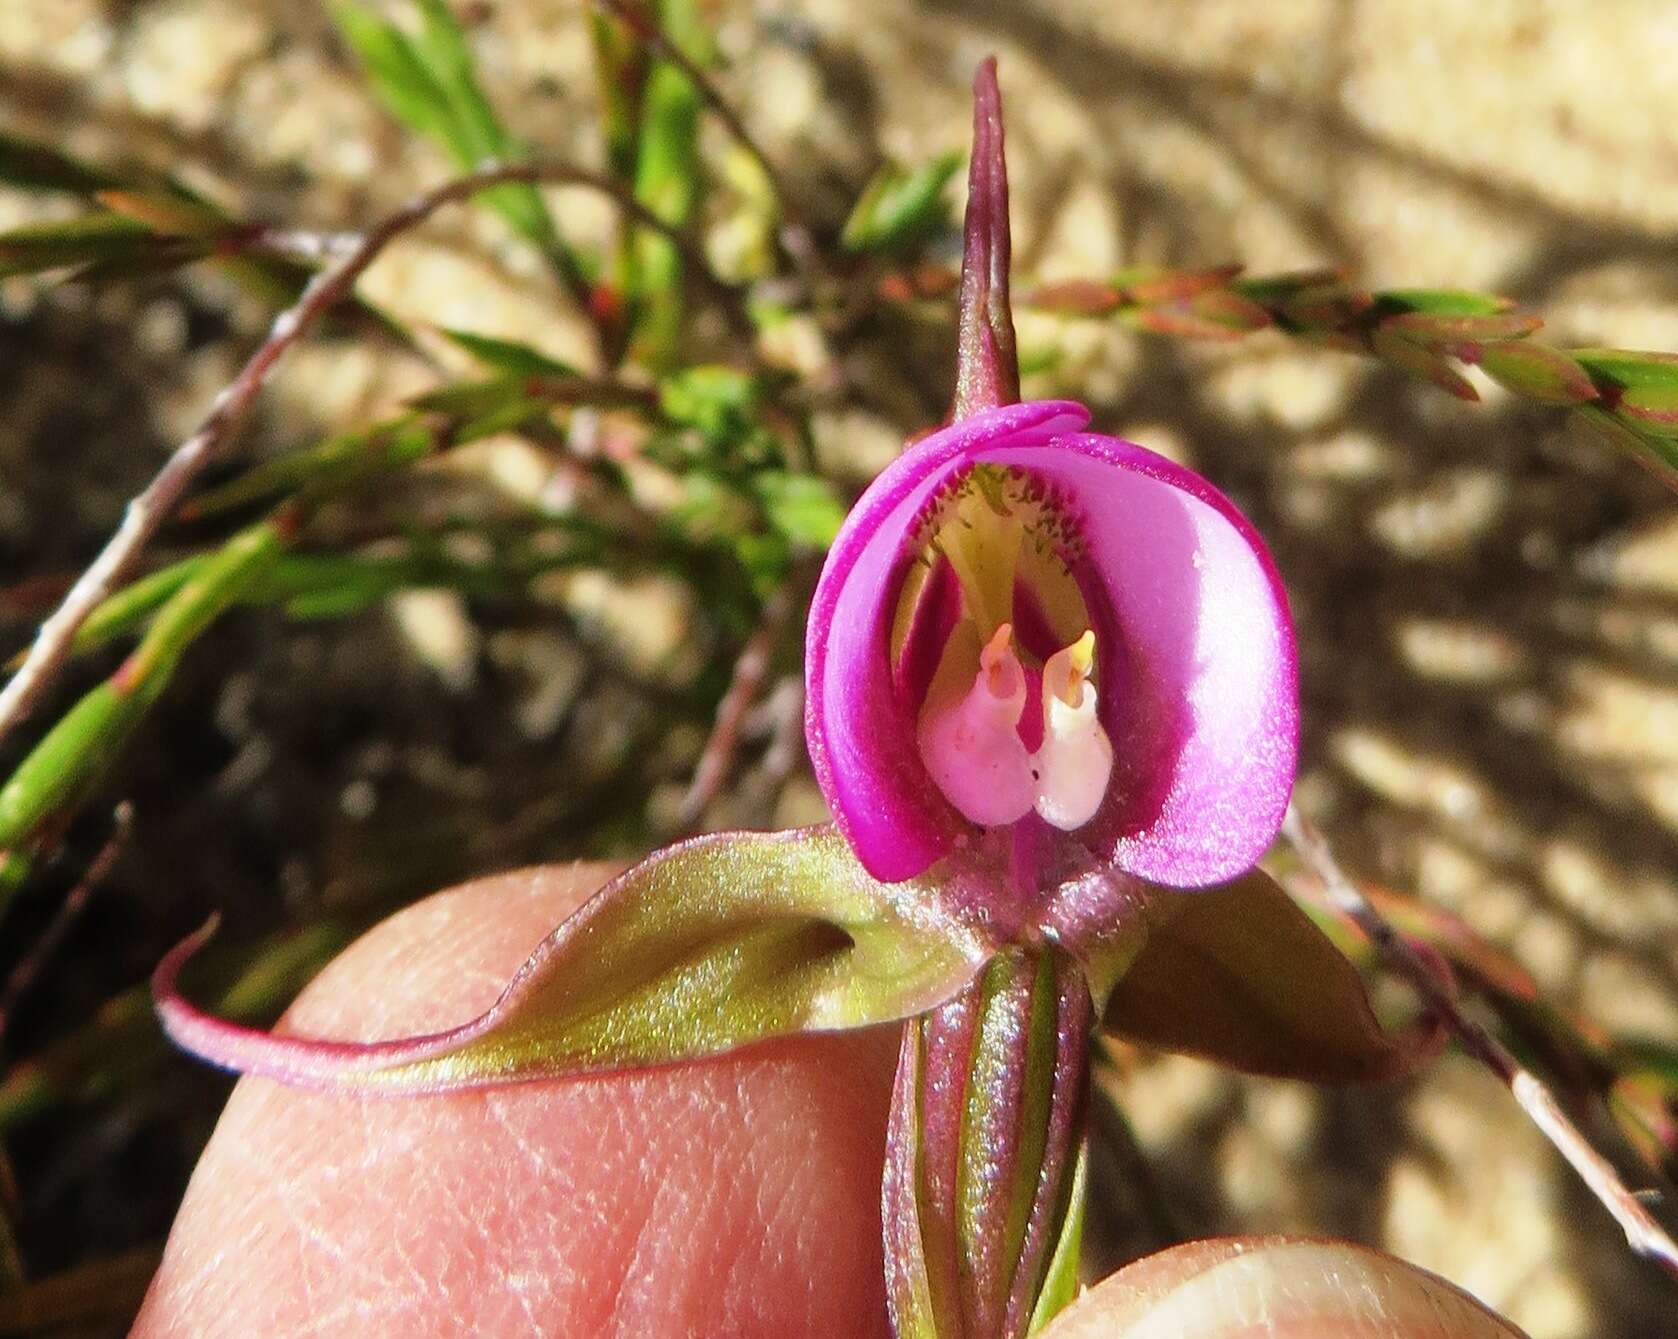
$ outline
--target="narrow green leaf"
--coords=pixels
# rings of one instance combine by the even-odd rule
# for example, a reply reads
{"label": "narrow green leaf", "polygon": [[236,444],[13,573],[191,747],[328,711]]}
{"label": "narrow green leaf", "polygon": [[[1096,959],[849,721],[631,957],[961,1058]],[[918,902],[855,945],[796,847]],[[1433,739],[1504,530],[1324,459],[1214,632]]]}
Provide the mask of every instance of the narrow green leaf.
{"label": "narrow green leaf", "polygon": [[522,375],[554,374],[559,375],[576,375],[576,370],[528,345],[479,333],[444,327],[440,332],[448,339],[490,369],[501,372]]}
{"label": "narrow green leaf", "polygon": [[479,159],[506,154],[514,142],[497,119],[477,79],[467,39],[446,0],[415,0],[422,22],[413,46],[416,52],[448,99],[451,117],[474,157]]}
{"label": "narrow green leaf", "polygon": [[428,454],[437,444],[434,434],[409,413],[368,427],[334,435],[312,447],[261,462],[226,483],[196,495],[181,509],[183,517],[199,519],[297,490],[308,489],[313,496],[339,490],[372,476],[408,465]]}
{"label": "narrow green leaf", "polygon": [[145,695],[120,692],[107,680],[85,694],[27,756],[0,790],[0,850],[27,840],[43,820],[79,795],[143,714],[150,701]]}
{"label": "narrow green leaf", "polygon": [[531,375],[505,375],[449,385],[410,399],[409,405],[418,411],[443,414],[456,421],[449,434],[452,444],[464,444],[498,432],[511,432],[550,417],[558,407],[584,405],[620,408],[650,408],[650,395],[638,388],[567,373]]}
{"label": "narrow green leaf", "polygon": [[660,1064],[712,1055],[775,1036],[863,1027],[920,1013],[956,993],[982,965],[989,950],[972,929],[937,908],[936,890],[917,881],[885,886],[869,877],[831,826],[790,832],[715,834],[665,849],[609,884],[540,946],[488,1012],[456,1029],[431,1036],[362,1045],[272,1036],[235,1027],[194,1010],[174,989],[175,973],[202,937],[186,942],[161,965],[153,984],[164,1025],[180,1045],[218,1064],[302,1085],[346,1090],[437,1091]]}
{"label": "narrow green leaf", "polygon": [[331,7],[333,21],[362,64],[377,93],[397,119],[421,133],[442,141],[455,150],[457,159],[470,157],[464,145],[456,143],[446,92],[429,71],[410,38],[398,28],[383,21],[357,1],[346,0]]}
{"label": "narrow green leaf", "polygon": [[[701,96],[686,75],[666,61],[653,67],[645,89],[635,184],[635,197],[659,218],[672,225],[686,224],[697,203],[699,188],[698,136]],[[681,330],[682,296],[682,263],[679,251],[671,239],[644,228],[635,231],[633,275],[637,315],[631,343],[639,359],[658,370],[667,367],[674,358]]]}
{"label": "narrow green leaf", "polygon": [[1182,301],[1209,291],[1225,287],[1241,273],[1242,265],[1227,264],[1221,266],[1192,270],[1178,270],[1155,267],[1132,267],[1119,271],[1110,282],[1123,293],[1125,301],[1144,305]]}
{"label": "narrow green leaf", "polygon": [[186,649],[218,615],[237,602],[249,584],[277,559],[283,547],[277,527],[264,521],[233,536],[182,584],[156,615],[136,650],[111,679],[123,692],[141,692],[154,698]]}
{"label": "narrow green leaf", "polygon": [[1182,338],[1194,338],[1225,341],[1239,337],[1244,331],[1244,327],[1230,324],[1227,320],[1206,317],[1193,310],[1189,303],[1173,303],[1168,305],[1135,307],[1120,310],[1119,319],[1126,325],[1152,333]]}
{"label": "narrow green leaf", "polygon": [[1527,399],[1554,404],[1582,404],[1597,399],[1599,392],[1579,362],[1564,352],[1540,343],[1521,341],[1507,344],[1491,344],[1479,351],[1478,363],[1493,380]]}
{"label": "narrow green leaf", "polygon": [[1080,1143],[1069,1193],[1069,1201],[1027,1331],[1028,1337],[1036,1335],[1062,1310],[1076,1298],[1079,1286],[1079,1268],[1087,1195],[1088,1171],[1088,1144]]}
{"label": "narrow green leaf", "polygon": [[1097,281],[1073,279],[1042,284],[1031,290],[1020,299],[1021,305],[1072,317],[1100,317],[1116,311],[1125,301],[1126,293],[1112,284]]}
{"label": "narrow green leaf", "polygon": [[510,424],[529,421],[534,416],[548,412],[552,405],[527,393],[527,377],[522,375],[504,375],[485,379],[456,383],[423,393],[408,401],[409,407],[422,412],[439,413],[467,420],[475,420],[490,417],[507,420]]}
{"label": "narrow green leaf", "polygon": [[161,608],[137,648],[111,677],[90,690],[39,742],[0,789],[0,850],[27,839],[44,819],[71,802],[98,778],[165,686],[183,650],[222,611],[239,598],[243,590],[279,552],[278,535],[266,524],[241,532],[188,577]]}
{"label": "narrow green leaf", "polygon": [[[477,78],[467,38],[445,0],[417,0],[422,22],[413,47],[445,97],[451,136],[464,167],[473,167],[489,159],[507,159],[521,156],[523,148],[499,121]],[[549,252],[559,243],[552,220],[538,190],[533,185],[507,184],[484,193],[484,200],[499,211],[515,231]]]}
{"label": "narrow green leaf", "polygon": [[841,246],[852,252],[896,253],[911,249],[942,227],[949,217],[943,192],[964,161],[963,153],[951,151],[910,170],[889,163],[877,171],[854,206],[841,232]]}
{"label": "narrow green leaf", "polygon": [[1214,325],[1224,327],[1234,334],[1245,334],[1272,325],[1271,317],[1264,307],[1230,288],[1210,288],[1193,295],[1187,300],[1187,310],[1193,315]]}
{"label": "narrow green leaf", "polygon": [[158,238],[133,254],[114,256],[72,268],[62,276],[62,283],[93,286],[140,281],[160,277],[205,259],[213,253],[213,244],[207,241],[170,238]]}
{"label": "narrow green leaf", "polygon": [[87,165],[49,145],[0,131],[0,181],[8,185],[39,190],[57,190],[87,195],[122,184],[121,179],[98,168]]}
{"label": "narrow green leaf", "polygon": [[1640,352],[1614,349],[1584,348],[1567,350],[1569,355],[1602,383],[1627,390],[1678,391],[1678,353]]}
{"label": "narrow green leaf", "polygon": [[608,162],[614,175],[626,181],[633,181],[641,100],[648,64],[646,45],[624,21],[598,7],[590,11],[590,31],[595,57],[601,128],[606,141]]}
{"label": "narrow green leaf", "polygon": [[1431,1021],[1419,1020],[1409,1031],[1390,1035],[1377,1020],[1355,967],[1267,875],[1257,869],[1230,884],[1191,892],[1155,891],[1165,914],[1108,998],[1104,1020],[1109,1031],[1146,1047],[1195,1054],[1249,1072],[1324,1082],[1377,1082],[1406,1075],[1435,1053],[1444,1038]]}
{"label": "narrow green leaf", "polygon": [[158,606],[171,597],[209,561],[210,555],[202,554],[186,558],[139,578],[101,602],[78,631],[73,647],[78,653],[101,645],[138,627]]}
{"label": "narrow green leaf", "polygon": [[113,212],[89,214],[54,223],[31,225],[0,234],[0,277],[33,273],[137,255],[158,242],[153,232],[143,224]]}
{"label": "narrow green leaf", "polygon": [[1440,290],[1410,288],[1383,290],[1375,295],[1377,310],[1384,314],[1401,312],[1420,313],[1442,317],[1466,317],[1489,316],[1505,312],[1515,304],[1508,298],[1463,290]]}
{"label": "narrow green leaf", "polygon": [[[359,57],[381,99],[400,121],[441,144],[461,169],[473,169],[487,160],[513,158],[523,149],[498,121],[476,78],[466,38],[444,0],[416,0],[421,14],[420,31],[413,37],[354,2],[339,3],[331,11],[340,31]],[[515,231],[552,254],[558,244],[552,221],[535,186],[507,183],[481,193],[481,200],[497,210]]]}

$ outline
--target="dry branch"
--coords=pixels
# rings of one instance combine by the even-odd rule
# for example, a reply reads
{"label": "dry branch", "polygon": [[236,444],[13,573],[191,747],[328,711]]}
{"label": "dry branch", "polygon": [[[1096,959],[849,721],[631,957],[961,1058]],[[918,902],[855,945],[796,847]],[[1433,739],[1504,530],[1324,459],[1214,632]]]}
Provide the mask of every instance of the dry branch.
{"label": "dry branch", "polygon": [[1387,920],[1340,867],[1324,837],[1291,805],[1281,831],[1320,881],[1335,908],[1355,922],[1390,968],[1406,979],[1432,1011],[1441,1018],[1466,1052],[1493,1072],[1508,1087],[1515,1100],[1622,1228],[1632,1250],[1678,1279],[1678,1246],[1614,1169],[1567,1116],[1549,1089],[1490,1033],[1463,1013],[1453,992],[1430,961]]}
{"label": "dry branch", "polygon": [[[490,164],[422,194],[361,235],[330,234],[332,244],[317,248],[335,259],[313,276],[296,302],[276,317],[267,335],[231,383],[219,392],[201,426],[177,448],[143,491],[130,500],[118,529],[41,627],[22,665],[0,693],[0,740],[32,710],[71,651],[77,630],[122,578],[204,468],[215,458],[246,414],[282,356],[312,328],[326,312],[349,295],[360,276],[395,238],[426,220],[441,207],[464,200],[494,186],[515,183],[587,186],[606,194],[639,223],[670,238],[701,283],[718,298],[738,332],[751,328],[734,290],[714,275],[690,235],[659,218],[616,180],[560,161]],[[296,245],[301,233],[275,233]]]}

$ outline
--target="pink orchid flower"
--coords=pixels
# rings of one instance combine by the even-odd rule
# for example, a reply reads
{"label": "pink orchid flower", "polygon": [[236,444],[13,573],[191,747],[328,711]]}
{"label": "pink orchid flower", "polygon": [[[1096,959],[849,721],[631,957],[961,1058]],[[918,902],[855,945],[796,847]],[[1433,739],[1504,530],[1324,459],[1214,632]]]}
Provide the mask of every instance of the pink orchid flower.
{"label": "pink orchid flower", "polygon": [[[1292,788],[1298,740],[1296,648],[1283,586],[1261,538],[1225,496],[1195,473],[1128,441],[1087,432],[1088,411],[1072,401],[1017,403],[1018,374],[1008,290],[1010,240],[1000,95],[991,61],[975,80],[975,114],[961,299],[955,422],[915,444],[875,480],[852,510],[829,554],[811,609],[807,643],[807,738],[816,776],[840,829],[869,873],[887,882],[918,876],[944,857],[988,867],[973,907],[1005,935],[1017,933],[1032,901],[1064,873],[1094,867],[1174,887],[1207,886],[1247,871],[1277,833]],[[1048,907],[1059,921],[1114,914],[1110,895],[1085,908]]]}
{"label": "pink orchid flower", "polygon": [[916,444],[878,478],[852,511],[827,560],[814,600],[807,641],[807,733],[814,770],[839,827],[870,874],[889,882],[919,875],[940,858],[976,848],[999,829],[1016,845],[1074,843],[1104,863],[1149,881],[1185,888],[1227,880],[1250,867],[1277,833],[1294,779],[1298,726],[1296,657],[1285,593],[1264,543],[1226,497],[1196,474],[1136,444],[1084,431],[1089,414],[1074,402],[1048,401],[997,407],[953,424]]}

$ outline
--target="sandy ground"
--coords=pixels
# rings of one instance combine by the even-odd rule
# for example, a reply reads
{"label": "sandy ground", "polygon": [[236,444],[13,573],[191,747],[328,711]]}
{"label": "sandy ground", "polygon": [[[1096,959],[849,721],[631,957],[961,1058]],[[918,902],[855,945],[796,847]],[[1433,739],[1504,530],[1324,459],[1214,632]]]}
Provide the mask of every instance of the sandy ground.
{"label": "sandy ground", "polygon": [[[1373,284],[1483,287],[1542,311],[1561,341],[1678,349],[1678,5],[1669,0],[1132,0],[1128,3],[808,0],[791,5],[718,5],[725,83],[817,211],[836,212],[881,153],[920,157],[964,142],[967,74],[985,52],[1001,53],[1022,275],[1091,275],[1128,263],[1246,262],[1257,271],[1342,263]],[[1274,545],[1303,633],[1307,736],[1301,797],[1359,872],[1437,900],[1516,953],[1553,995],[1617,1030],[1678,1042],[1678,511],[1643,472],[1493,389],[1469,407],[1357,361],[1260,337],[1232,349],[1193,349],[1101,328],[1024,324],[1024,343],[1061,348],[1060,368],[1027,391],[1075,390],[1093,402],[1097,423],[1191,462],[1231,492]],[[1625,1257],[1611,1226],[1486,1076],[1450,1058],[1420,1082],[1375,1094],[1321,1094],[1288,1085],[1231,1082],[1188,1060],[1150,1066],[1121,1095],[1169,1210],[1165,1227],[1115,1200],[1099,1214],[1115,1253],[1172,1232],[1326,1230],[1385,1245],[1469,1288],[1541,1339],[1678,1333],[1673,1292]],[[398,135],[363,93],[320,11],[302,0],[6,0],[0,7],[0,118],[90,153],[174,165],[227,200],[285,220],[358,222],[446,170],[435,153]],[[227,368],[228,343],[194,337],[192,311],[158,295],[137,306],[38,301],[15,283],[0,289],[10,321],[47,333],[102,382],[66,421],[64,385],[13,340],[0,376],[15,392],[0,408],[0,475],[52,490],[39,453],[50,434],[146,405],[143,460],[119,443],[84,448],[96,532],[164,444],[188,427]],[[380,266],[371,290],[409,313],[532,337],[563,356],[576,338],[488,220],[455,216]],[[589,71],[572,0],[484,4],[477,46],[500,107],[532,143],[591,158]],[[270,399],[264,431],[283,441],[383,402],[412,378],[374,357],[299,356]],[[915,422],[912,385],[899,412],[858,414],[828,426],[858,456],[886,449]],[[14,485],[0,495],[0,542],[39,558],[57,544]],[[37,207],[0,194],[0,224]]]}

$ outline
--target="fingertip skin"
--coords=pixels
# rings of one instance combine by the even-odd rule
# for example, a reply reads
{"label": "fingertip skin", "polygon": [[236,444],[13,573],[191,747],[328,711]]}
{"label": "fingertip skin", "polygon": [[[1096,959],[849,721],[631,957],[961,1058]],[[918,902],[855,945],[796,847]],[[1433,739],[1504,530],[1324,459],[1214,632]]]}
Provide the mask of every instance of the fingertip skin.
{"label": "fingertip skin", "polygon": [[[897,1029],[768,1044],[729,1058],[616,1077],[555,1081],[434,1097],[332,1097],[247,1078],[236,1087],[195,1173],[134,1332],[135,1336],[436,1335],[888,1335],[877,1207]],[[370,1040],[448,1025],[485,1008],[538,941],[614,870],[566,865],[505,874],[435,896],[376,927],[331,964],[292,1007],[281,1027],[303,1033]]]}
{"label": "fingertip skin", "polygon": [[1043,1331],[1043,1339],[1256,1339],[1492,1339],[1525,1339],[1517,1329],[1447,1280],[1380,1251],[1342,1241],[1282,1236],[1210,1239],[1182,1244],[1134,1262],[1081,1295]]}

